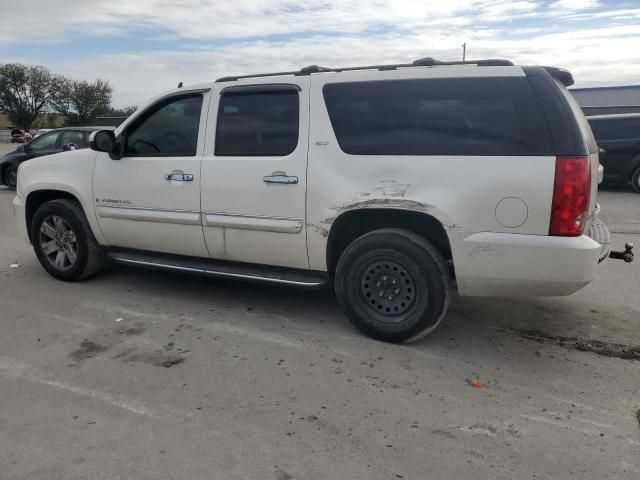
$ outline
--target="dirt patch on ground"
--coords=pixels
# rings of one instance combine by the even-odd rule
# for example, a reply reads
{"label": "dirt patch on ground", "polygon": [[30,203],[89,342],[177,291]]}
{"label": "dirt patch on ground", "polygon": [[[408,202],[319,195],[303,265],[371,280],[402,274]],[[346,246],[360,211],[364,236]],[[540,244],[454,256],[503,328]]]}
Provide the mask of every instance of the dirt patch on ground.
{"label": "dirt patch on ground", "polygon": [[84,339],[80,344],[80,348],[73,351],[69,354],[69,357],[76,362],[79,362],[91,357],[95,356],[106,351],[108,347],[97,344],[95,342]]}
{"label": "dirt patch on ground", "polygon": [[541,343],[548,343],[576,350],[595,353],[599,355],[630,360],[640,360],[640,345],[630,345],[608,342],[599,340],[581,339],[576,337],[554,336],[536,329],[505,329],[506,332],[512,334]]}
{"label": "dirt patch on ground", "polygon": [[186,358],[181,356],[168,354],[162,351],[148,352],[138,352],[137,349],[130,349],[112,358],[114,358],[126,363],[130,363],[134,362],[145,363],[160,367],[169,368],[173,366],[184,362]]}
{"label": "dirt patch on ground", "polygon": [[145,331],[145,329],[141,327],[132,327],[125,330],[124,331],[125,335],[130,336],[143,334]]}

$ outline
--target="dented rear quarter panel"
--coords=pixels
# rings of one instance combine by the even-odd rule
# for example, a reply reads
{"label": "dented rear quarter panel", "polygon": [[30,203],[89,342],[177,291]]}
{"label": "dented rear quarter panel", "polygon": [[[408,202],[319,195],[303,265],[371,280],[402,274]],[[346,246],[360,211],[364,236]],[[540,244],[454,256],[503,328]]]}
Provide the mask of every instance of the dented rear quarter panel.
{"label": "dented rear quarter panel", "polygon": [[[451,244],[456,275],[460,275],[475,262],[483,261],[483,250],[494,256],[497,252],[480,249],[470,256],[464,240],[477,232],[487,232],[547,235],[555,171],[555,156],[397,156],[347,155],[340,148],[333,131],[321,88],[327,83],[342,81],[363,81],[360,72],[344,73],[334,76],[326,75],[312,77],[310,131],[308,174],[307,211],[308,245],[310,268],[316,270],[327,270],[326,248],[331,226],[340,215],[353,210],[372,208],[402,209],[421,212],[433,216],[443,225]],[[506,197],[519,197],[527,206],[527,215],[522,225],[513,228],[505,227],[496,220],[496,205]],[[491,75],[521,75],[523,71],[515,67],[491,67]],[[442,70],[426,69],[418,74],[425,77],[444,76]],[[478,76],[488,71],[476,67],[463,74]],[[401,71],[383,72],[391,78],[404,78]],[[461,76],[461,70],[455,71],[455,76]]]}

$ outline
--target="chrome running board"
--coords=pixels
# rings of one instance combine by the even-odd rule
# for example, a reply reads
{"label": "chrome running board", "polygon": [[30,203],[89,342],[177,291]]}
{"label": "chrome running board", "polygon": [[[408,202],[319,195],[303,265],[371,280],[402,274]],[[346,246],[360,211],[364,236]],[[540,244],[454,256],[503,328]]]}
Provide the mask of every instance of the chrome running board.
{"label": "chrome running board", "polygon": [[329,277],[325,272],[311,271],[236,262],[231,262],[165,254],[132,250],[112,249],[109,253],[110,257],[116,262],[121,264],[201,275],[222,278],[234,279],[283,285],[308,289],[318,289],[329,285]]}

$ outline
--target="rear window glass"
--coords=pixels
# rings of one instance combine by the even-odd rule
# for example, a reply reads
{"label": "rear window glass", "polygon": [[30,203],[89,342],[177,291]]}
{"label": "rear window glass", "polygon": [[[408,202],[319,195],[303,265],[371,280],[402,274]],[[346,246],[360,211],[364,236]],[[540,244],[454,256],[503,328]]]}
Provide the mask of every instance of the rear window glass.
{"label": "rear window glass", "polygon": [[569,104],[572,111],[578,123],[581,134],[587,145],[588,150],[590,153],[594,153],[598,151],[598,148],[590,126],[585,116],[583,111],[575,98],[567,88],[559,81],[555,80],[563,95]]}
{"label": "rear window glass", "polygon": [[589,121],[594,135],[595,135],[596,139],[621,139],[640,138],[640,118],[617,118],[615,119],[594,119]]}
{"label": "rear window glass", "polygon": [[298,144],[299,124],[299,100],[297,91],[273,91],[275,92],[235,93],[224,93],[221,97],[219,105],[215,152],[216,156],[284,156],[293,152]]}
{"label": "rear window glass", "polygon": [[346,153],[354,155],[553,155],[553,147],[544,117],[526,78],[499,78],[394,80],[388,81],[336,83],[324,85],[323,92],[330,119],[340,147]]}

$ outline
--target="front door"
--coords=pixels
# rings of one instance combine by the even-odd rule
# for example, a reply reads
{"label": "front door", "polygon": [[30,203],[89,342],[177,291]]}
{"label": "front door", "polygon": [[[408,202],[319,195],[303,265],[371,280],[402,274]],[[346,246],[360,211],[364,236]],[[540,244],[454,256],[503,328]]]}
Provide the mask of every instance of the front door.
{"label": "front door", "polygon": [[62,130],[59,130],[44,134],[34,139],[26,145],[25,151],[27,159],[54,154],[62,151],[62,146],[60,142]]}
{"label": "front door", "polygon": [[249,85],[216,84],[209,119],[217,118],[216,126],[208,131],[206,148],[202,166],[202,206],[205,237],[210,254],[213,258],[288,267],[309,269],[306,244],[305,207],[309,112],[309,77],[288,78],[286,83],[270,84],[268,79],[256,79]]}
{"label": "front door", "polygon": [[187,92],[160,100],[134,119],[118,136],[118,141],[124,143],[124,156],[119,160],[112,160],[108,153],[98,153],[94,175],[94,193],[98,223],[103,234],[112,246],[152,251],[204,257],[208,256],[204,242],[200,214],[200,171],[206,117],[202,105],[208,105],[209,94],[201,92]]}

